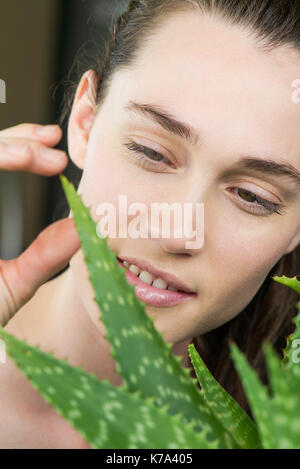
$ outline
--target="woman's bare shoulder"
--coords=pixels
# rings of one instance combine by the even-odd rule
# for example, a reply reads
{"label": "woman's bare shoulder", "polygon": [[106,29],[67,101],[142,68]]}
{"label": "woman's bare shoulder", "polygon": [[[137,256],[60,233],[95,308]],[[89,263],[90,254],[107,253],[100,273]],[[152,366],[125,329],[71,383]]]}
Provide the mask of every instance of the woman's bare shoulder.
{"label": "woman's bare shoulder", "polygon": [[[1,417],[0,422],[0,448],[21,448],[21,437],[28,424],[28,415],[34,415],[33,409],[33,405],[37,403],[36,396],[37,392],[7,354],[6,348],[4,348],[4,363],[0,363],[0,413]],[[24,307],[20,309],[4,328],[4,331],[18,338],[23,339],[24,328],[20,319],[24,311],[30,323],[30,308],[31,300]]]}
{"label": "woman's bare shoulder", "polygon": [[24,448],[23,444],[28,443],[28,432],[32,427],[36,425],[36,417],[39,413],[35,410],[35,406],[38,402],[35,395],[35,390],[30,384],[26,378],[7,356],[6,361],[0,365],[0,413],[1,417],[0,422],[0,445],[1,449]]}
{"label": "woman's bare shoulder", "polygon": [[90,449],[90,447],[80,434],[53,409],[42,397],[9,358],[6,363],[0,365],[0,413],[1,417],[0,422],[0,449]]}
{"label": "woman's bare shoulder", "polygon": [[[0,449],[89,449],[90,447],[68,422],[63,419],[43,398],[6,352],[5,363],[0,363]],[[43,290],[50,287],[45,284],[35,295],[9,322],[3,330],[33,346],[39,344],[39,338],[38,330],[42,323],[42,317],[37,315],[42,312],[39,307],[44,302]],[[37,330],[33,331],[32,324],[36,326]]]}

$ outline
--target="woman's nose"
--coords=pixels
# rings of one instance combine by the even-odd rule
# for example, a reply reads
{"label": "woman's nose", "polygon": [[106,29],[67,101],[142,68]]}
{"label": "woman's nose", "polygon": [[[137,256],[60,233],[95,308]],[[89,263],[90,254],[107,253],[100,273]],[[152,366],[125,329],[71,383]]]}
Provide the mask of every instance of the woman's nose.
{"label": "woman's nose", "polygon": [[150,228],[151,230],[151,237],[158,238],[161,248],[165,251],[171,253],[185,254],[192,255],[198,252],[203,248],[204,242],[204,203],[185,203],[179,205],[176,210],[166,216],[166,212],[161,219],[152,220]]}
{"label": "woman's nose", "polygon": [[160,238],[159,241],[161,247],[165,252],[177,254],[185,254],[191,256],[201,251],[203,247],[203,243],[201,243],[201,240],[195,238],[191,243],[191,239],[183,238],[179,239],[172,237],[168,238]]}

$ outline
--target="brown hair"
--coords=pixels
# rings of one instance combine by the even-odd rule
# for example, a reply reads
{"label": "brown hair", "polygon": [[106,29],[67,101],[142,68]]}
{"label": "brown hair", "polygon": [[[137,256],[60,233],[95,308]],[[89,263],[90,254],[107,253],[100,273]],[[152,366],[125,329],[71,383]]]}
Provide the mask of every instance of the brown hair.
{"label": "brown hair", "polygon": [[[96,96],[98,109],[105,100],[114,73],[122,68],[127,68],[132,65],[144,42],[150,40],[162,20],[173,13],[195,10],[202,13],[219,15],[230,23],[240,25],[248,29],[256,39],[258,46],[267,50],[284,45],[300,50],[300,0],[135,0],[131,0],[126,11],[112,25],[112,31],[103,53],[99,55],[92,68],[98,72],[100,78]],[[293,329],[292,319],[296,313],[297,294],[288,288],[275,282],[271,277],[275,275],[284,275],[291,277],[300,273],[300,245],[292,252],[282,257],[271,271],[253,299],[239,315],[222,326],[199,337],[193,339],[193,343],[215,377],[252,417],[247,400],[230,356],[229,342],[234,341],[245,354],[253,368],[257,370],[263,383],[268,384],[262,349],[263,342],[269,341],[280,354],[285,344],[285,338]],[[69,89],[71,94],[66,94],[63,111],[60,120],[61,126],[70,111],[76,83]],[[190,374],[195,377],[194,370]]]}

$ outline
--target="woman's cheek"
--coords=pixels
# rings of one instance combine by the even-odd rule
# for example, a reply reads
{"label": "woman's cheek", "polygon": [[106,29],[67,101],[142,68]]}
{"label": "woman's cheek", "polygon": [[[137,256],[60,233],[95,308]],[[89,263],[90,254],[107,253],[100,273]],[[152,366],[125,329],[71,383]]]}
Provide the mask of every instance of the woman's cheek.
{"label": "woman's cheek", "polygon": [[[90,207],[93,219],[99,223],[100,216],[96,213],[101,213],[99,205],[102,203],[108,203],[112,204],[112,209],[116,214],[116,219],[117,237],[119,230],[119,215],[122,210],[122,220],[127,220],[127,226],[135,215],[129,215],[129,210],[131,205],[137,203],[142,203],[147,207],[150,213],[151,202],[158,198],[157,189],[150,181],[147,185],[148,178],[141,172],[141,177],[137,177],[136,167],[128,162],[126,158],[122,158],[117,151],[107,150],[102,147],[102,151],[100,155],[92,155],[87,158],[79,190],[83,197],[84,203]],[[121,195],[125,197],[121,201]],[[126,229],[126,225],[122,228]]]}
{"label": "woman's cheek", "polygon": [[122,189],[122,176],[113,161],[110,154],[107,151],[106,158],[100,155],[96,158],[88,158],[85,165],[82,178],[78,192],[82,194],[84,203],[92,208],[92,215],[95,221],[97,218],[96,213],[98,205],[102,203],[109,202],[115,205],[116,197]]}
{"label": "woman's cheek", "polygon": [[226,240],[219,238],[219,243],[215,250],[215,259],[220,259],[214,270],[215,274],[214,277],[218,292],[217,296],[218,300],[214,299],[215,305],[221,314],[220,320],[224,322],[229,320],[236,316],[252,300],[271,270],[283,254],[283,244],[272,240],[267,237],[261,238],[259,243],[252,237],[241,231],[238,233],[233,233],[229,236],[225,236]]}

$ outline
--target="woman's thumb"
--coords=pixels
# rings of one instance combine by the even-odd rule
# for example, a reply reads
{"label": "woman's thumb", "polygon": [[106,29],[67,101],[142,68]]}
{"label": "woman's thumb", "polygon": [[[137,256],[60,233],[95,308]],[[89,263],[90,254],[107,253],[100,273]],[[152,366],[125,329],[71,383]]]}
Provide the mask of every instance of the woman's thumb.
{"label": "woman's thumb", "polygon": [[20,255],[17,259],[6,261],[0,261],[0,324],[4,327],[12,317],[24,304],[28,302],[40,286],[65,267],[73,256],[79,249],[80,243],[73,219],[67,218],[54,223],[45,229],[33,242],[26,251]]}

